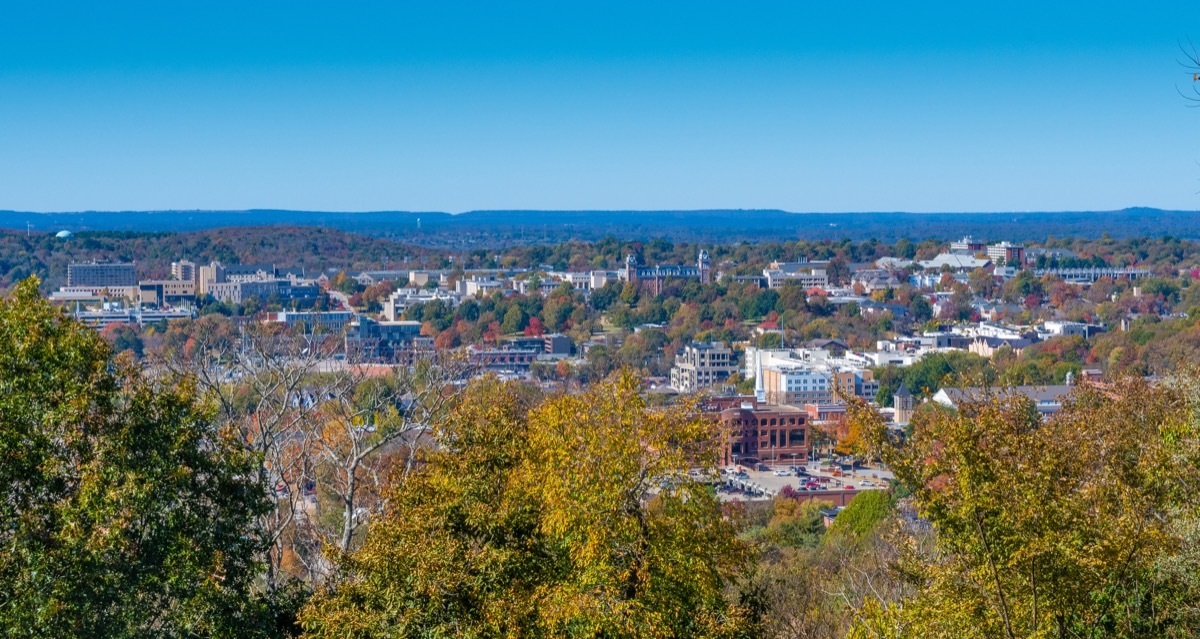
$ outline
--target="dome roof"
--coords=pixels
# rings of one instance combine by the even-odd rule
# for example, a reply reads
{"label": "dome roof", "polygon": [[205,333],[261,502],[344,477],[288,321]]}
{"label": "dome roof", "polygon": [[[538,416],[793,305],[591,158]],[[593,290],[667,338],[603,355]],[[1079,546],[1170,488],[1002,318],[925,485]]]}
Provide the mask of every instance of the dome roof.
{"label": "dome roof", "polygon": [[73,237],[73,233],[67,230],[62,230],[57,233],[55,237],[64,239]]}

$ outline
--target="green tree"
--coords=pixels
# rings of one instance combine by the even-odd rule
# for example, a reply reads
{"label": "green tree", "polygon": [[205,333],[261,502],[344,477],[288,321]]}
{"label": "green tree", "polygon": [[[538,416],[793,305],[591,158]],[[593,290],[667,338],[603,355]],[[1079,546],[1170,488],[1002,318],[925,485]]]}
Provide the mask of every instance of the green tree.
{"label": "green tree", "polygon": [[255,477],[256,460],[232,445],[228,433],[214,426],[210,411],[198,402],[191,382],[156,382],[109,360],[110,349],[100,337],[39,298],[36,279],[22,282],[11,297],[0,304],[0,549],[0,637],[129,637],[270,636],[269,607],[251,594],[251,585],[260,568],[254,559],[259,549],[248,532],[256,516],[268,507],[263,487],[246,478]]}
{"label": "green tree", "polygon": [[506,334],[520,332],[524,327],[526,319],[525,315],[517,305],[512,305],[504,316],[501,326],[502,332]]}

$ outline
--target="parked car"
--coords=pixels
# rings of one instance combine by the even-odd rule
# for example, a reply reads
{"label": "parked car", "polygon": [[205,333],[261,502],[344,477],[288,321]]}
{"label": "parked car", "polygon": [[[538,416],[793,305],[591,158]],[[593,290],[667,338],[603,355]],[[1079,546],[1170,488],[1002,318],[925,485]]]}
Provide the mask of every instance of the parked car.
{"label": "parked car", "polygon": [[775,470],[773,474],[776,476],[780,476],[784,477],[792,475],[791,474],[791,472],[787,470],[779,469],[781,470]]}
{"label": "parked car", "polygon": [[744,472],[738,472],[735,476],[739,479],[748,479],[749,477],[748,473]]}
{"label": "parked car", "polygon": [[860,481],[860,485],[864,487],[873,487],[877,484],[869,480],[865,480],[861,482]]}
{"label": "parked car", "polygon": [[855,490],[855,487],[852,485],[847,485],[843,488],[845,488],[845,490]]}
{"label": "parked car", "polygon": [[768,472],[772,470],[770,466],[761,463],[757,465],[756,470],[764,472]]}

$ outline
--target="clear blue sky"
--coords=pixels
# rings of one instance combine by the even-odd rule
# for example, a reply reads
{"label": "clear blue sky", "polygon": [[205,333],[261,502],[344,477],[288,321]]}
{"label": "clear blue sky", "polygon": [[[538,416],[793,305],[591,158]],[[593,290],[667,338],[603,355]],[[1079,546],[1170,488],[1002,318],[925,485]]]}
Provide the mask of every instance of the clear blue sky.
{"label": "clear blue sky", "polygon": [[795,211],[974,211],[1111,209],[1138,205],[1200,210],[1200,109],[1187,109],[1176,87],[1190,89],[1191,79],[1179,65],[1178,40],[1200,38],[1200,2],[665,2],[457,2],[156,1],[61,2],[7,0],[0,23],[0,208],[36,211],[267,207],[332,210],[780,208]]}

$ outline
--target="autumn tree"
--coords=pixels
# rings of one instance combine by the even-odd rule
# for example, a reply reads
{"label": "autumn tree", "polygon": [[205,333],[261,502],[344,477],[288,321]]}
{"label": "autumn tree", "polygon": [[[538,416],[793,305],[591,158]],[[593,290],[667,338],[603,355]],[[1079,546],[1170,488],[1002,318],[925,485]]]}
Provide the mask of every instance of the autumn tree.
{"label": "autumn tree", "polygon": [[261,514],[252,533],[263,543],[265,571],[261,583],[268,593],[283,590],[298,582],[304,586],[324,580],[336,565],[327,560],[326,545],[342,553],[352,549],[366,520],[383,509],[382,486],[389,467],[396,462],[402,470],[410,467],[419,435],[444,403],[447,380],[461,373],[462,362],[452,355],[431,355],[408,368],[364,363],[360,351],[340,352],[344,343],[342,334],[250,322],[236,329],[225,319],[208,317],[178,327],[158,360],[164,369],[195,377],[203,393],[213,401],[222,419],[234,427],[240,447],[263,461],[255,471],[262,484],[270,487],[274,507]]}
{"label": "autumn tree", "polygon": [[1196,382],[1187,377],[1153,385],[1137,378],[1102,387],[1080,386],[1053,417],[1044,421],[1028,398],[1014,392],[983,392],[954,411],[927,411],[914,418],[914,435],[903,445],[889,438],[878,414],[861,402],[852,405],[850,419],[861,423],[901,482],[912,490],[919,515],[929,520],[936,539],[936,554],[910,555],[896,564],[916,588],[913,595],[868,607],[851,637],[1185,637],[1200,632],[1200,619],[1194,606],[1196,554],[1184,540],[1200,511],[1200,437],[1196,417]]}
{"label": "autumn tree", "polygon": [[580,394],[556,396],[535,405],[518,387],[489,379],[471,384],[448,417],[438,422],[434,431],[441,448],[429,454],[427,463],[393,488],[386,514],[371,524],[364,547],[345,558],[344,578],[321,592],[302,615],[305,629],[314,637],[433,636],[734,637],[753,630],[748,610],[728,599],[724,588],[745,564],[746,548],[735,538],[732,524],[721,517],[715,494],[689,477],[689,468],[715,473],[714,427],[681,410],[651,410],[640,395],[637,379],[629,374]]}

